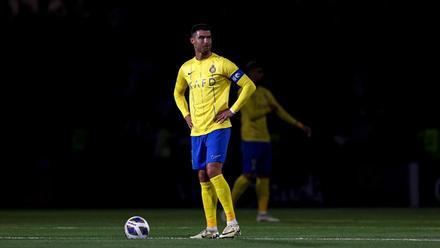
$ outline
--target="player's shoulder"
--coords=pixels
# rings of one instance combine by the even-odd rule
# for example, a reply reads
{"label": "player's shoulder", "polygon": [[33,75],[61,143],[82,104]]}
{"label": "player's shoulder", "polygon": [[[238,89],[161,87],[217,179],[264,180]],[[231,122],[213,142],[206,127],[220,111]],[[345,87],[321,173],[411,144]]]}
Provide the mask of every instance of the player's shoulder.
{"label": "player's shoulder", "polygon": [[213,53],[210,59],[214,60],[215,61],[220,62],[224,64],[235,64],[232,61],[225,57],[217,54],[215,53]]}
{"label": "player's shoulder", "polygon": [[271,94],[271,91],[263,86],[258,86],[257,89],[258,90],[265,93]]}
{"label": "player's shoulder", "polygon": [[185,75],[189,72],[191,71],[192,65],[195,59],[193,58],[191,59],[190,59],[183,63],[179,69],[179,72],[185,74]]}
{"label": "player's shoulder", "polygon": [[225,63],[223,62],[228,60],[224,57],[215,53],[212,53],[212,54],[209,59],[213,62],[220,63]]}
{"label": "player's shoulder", "polygon": [[184,62],[181,66],[181,68],[189,67],[194,63],[195,59],[195,57],[192,58]]}

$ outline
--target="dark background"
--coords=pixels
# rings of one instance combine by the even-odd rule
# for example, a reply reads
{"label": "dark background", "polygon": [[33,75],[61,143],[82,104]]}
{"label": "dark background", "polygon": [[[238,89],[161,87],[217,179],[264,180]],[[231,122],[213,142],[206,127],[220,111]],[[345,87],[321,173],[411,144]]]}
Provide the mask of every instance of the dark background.
{"label": "dark background", "polygon": [[[64,208],[85,207],[200,207],[199,187],[196,175],[191,169],[189,131],[174,102],[173,90],[178,67],[194,55],[189,39],[189,30],[194,23],[207,22],[213,27],[213,51],[228,58],[242,68],[250,60],[256,60],[264,64],[269,88],[284,107],[298,119],[313,128],[313,138],[308,140],[298,129],[290,127],[275,116],[269,116],[274,153],[271,205],[276,207],[417,206],[439,206],[440,186],[435,184],[440,179],[438,104],[438,15],[432,6],[414,1],[315,1],[299,0],[289,3],[171,2],[153,3],[146,1],[92,1],[88,0],[36,1],[39,9],[33,9],[24,1],[3,1],[1,73],[2,113],[2,150],[0,176],[0,207],[13,208],[46,207]],[[235,118],[233,132],[224,174],[231,185],[241,170],[239,118]],[[409,163],[417,163],[419,183],[419,201],[412,203],[409,198]],[[255,197],[251,188],[239,203],[243,207],[255,207]],[[232,86],[230,96],[234,99],[237,88]],[[19,9],[11,8],[18,2]]]}

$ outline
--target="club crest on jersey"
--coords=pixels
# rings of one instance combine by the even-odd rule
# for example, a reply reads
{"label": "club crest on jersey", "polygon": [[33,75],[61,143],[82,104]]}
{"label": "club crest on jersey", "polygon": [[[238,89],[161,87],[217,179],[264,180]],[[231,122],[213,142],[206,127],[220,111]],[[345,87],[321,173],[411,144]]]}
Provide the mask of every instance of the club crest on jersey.
{"label": "club crest on jersey", "polygon": [[216,68],[214,64],[210,67],[209,71],[212,73],[215,73],[216,72]]}

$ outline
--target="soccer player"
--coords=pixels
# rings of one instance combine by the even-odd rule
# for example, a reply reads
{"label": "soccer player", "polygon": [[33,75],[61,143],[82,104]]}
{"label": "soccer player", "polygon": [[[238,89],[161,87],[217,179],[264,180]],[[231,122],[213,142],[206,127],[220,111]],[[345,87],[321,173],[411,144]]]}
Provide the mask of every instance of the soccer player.
{"label": "soccer player", "polygon": [[241,111],[241,129],[243,170],[242,174],[236,180],[232,192],[232,197],[234,206],[239,198],[250,184],[252,179],[256,177],[256,191],[258,203],[258,212],[256,220],[261,221],[276,222],[280,220],[273,217],[268,214],[269,191],[269,179],[272,167],[272,156],[270,136],[267,125],[266,115],[274,111],[280,118],[295,127],[302,129],[309,138],[311,134],[311,129],[294,118],[283,109],[269,90],[261,86],[262,81],[264,74],[262,66],[254,61],[247,64],[247,73],[251,79],[258,86],[255,92],[250,98]]}
{"label": "soccer player", "polygon": [[[240,234],[240,228],[236,219],[232,201],[230,188],[222,173],[222,167],[226,157],[231,130],[231,123],[229,119],[237,113],[256,89],[254,83],[233,63],[229,60],[216,54],[211,51],[212,40],[210,27],[205,24],[198,24],[192,27],[190,41],[195,51],[195,57],[184,63],[179,70],[174,91],[174,97],[177,105],[191,131],[192,161],[192,168],[198,171],[198,176],[201,186],[202,199],[207,225],[206,229],[191,238],[232,238]],[[216,208],[219,199],[227,218],[227,225],[220,236],[217,229]],[[242,90],[240,95],[232,107],[228,107],[229,94],[231,83],[237,83]],[[185,94],[189,86],[189,109]]]}

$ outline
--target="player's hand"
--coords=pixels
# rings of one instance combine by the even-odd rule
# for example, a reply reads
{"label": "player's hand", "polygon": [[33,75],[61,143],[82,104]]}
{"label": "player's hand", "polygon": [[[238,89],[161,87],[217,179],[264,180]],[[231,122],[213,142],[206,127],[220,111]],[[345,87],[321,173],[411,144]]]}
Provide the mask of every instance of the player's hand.
{"label": "player's hand", "polygon": [[185,118],[185,122],[186,121],[189,128],[192,129],[193,125],[191,117],[191,115],[187,115]]}
{"label": "player's hand", "polygon": [[305,133],[308,138],[310,138],[312,133],[312,131],[310,127],[306,126],[305,125],[302,129]]}
{"label": "player's hand", "polygon": [[216,117],[215,118],[215,122],[220,123],[220,124],[224,122],[227,119],[233,116],[234,114],[229,110],[231,109],[228,109],[224,110],[218,113]]}

